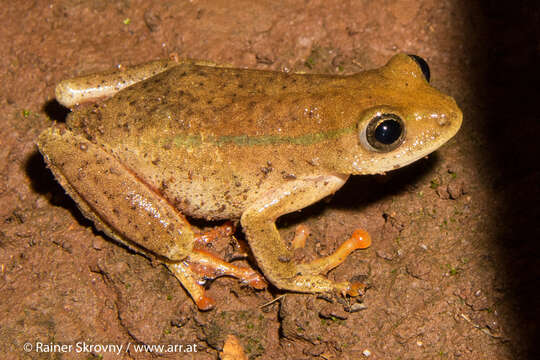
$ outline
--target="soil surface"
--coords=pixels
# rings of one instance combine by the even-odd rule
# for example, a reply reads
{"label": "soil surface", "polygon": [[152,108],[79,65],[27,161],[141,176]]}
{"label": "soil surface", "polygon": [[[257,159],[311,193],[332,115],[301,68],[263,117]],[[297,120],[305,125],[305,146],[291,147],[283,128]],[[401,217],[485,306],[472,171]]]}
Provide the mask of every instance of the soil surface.
{"label": "soil surface", "polygon": [[[38,0],[10,2],[0,9],[1,80],[0,175],[0,357],[7,359],[143,359],[148,358],[217,359],[228,334],[237,336],[249,359],[528,359],[537,351],[539,314],[538,281],[539,218],[538,199],[540,177],[535,136],[540,133],[537,106],[540,14],[533,1],[492,7],[470,1],[247,1]],[[356,228],[365,228],[372,234],[373,246],[354,253],[328,276],[337,280],[361,279],[370,285],[362,298],[345,300],[284,292],[271,288],[262,292],[243,287],[231,277],[212,281],[207,292],[218,302],[215,310],[200,313],[177,280],[162,266],[113,242],[95,229],[53,179],[35,145],[36,136],[55,121],[64,121],[68,111],[55,102],[54,87],[61,79],[166,57],[170,54],[251,68],[341,74],[382,66],[396,52],[418,53],[430,63],[433,85],[456,98],[464,113],[464,125],[456,137],[427,159],[383,176],[354,177],[332,198],[279,220],[283,236],[291,238],[298,223],[312,229],[302,256],[306,261],[333,252]],[[145,353],[134,350],[136,344],[179,344],[196,347],[197,352]],[[79,348],[82,341],[88,345],[125,344],[120,355],[97,348]],[[47,352],[47,345],[72,345],[72,350]]]}

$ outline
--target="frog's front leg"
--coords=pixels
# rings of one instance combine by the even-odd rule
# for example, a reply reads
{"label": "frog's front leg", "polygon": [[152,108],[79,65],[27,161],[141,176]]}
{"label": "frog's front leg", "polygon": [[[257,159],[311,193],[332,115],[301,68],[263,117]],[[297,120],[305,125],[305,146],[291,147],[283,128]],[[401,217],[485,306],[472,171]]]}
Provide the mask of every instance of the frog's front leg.
{"label": "frog's front leg", "polygon": [[310,263],[296,264],[293,260],[293,254],[279,234],[274,221],[280,216],[303,208],[335,192],[345,183],[347,176],[343,175],[328,175],[318,177],[294,180],[287,183],[282,187],[263,196],[244,212],[241,219],[242,226],[246,234],[250,246],[260,267],[267,278],[276,286],[282,289],[307,293],[313,293],[335,291],[353,296],[359,295],[360,284],[352,284],[348,282],[334,282],[320,275],[337,266],[353,251],[357,249],[368,247],[370,243],[369,235],[365,232],[357,232],[348,240],[333,254],[327,257],[316,260]]}

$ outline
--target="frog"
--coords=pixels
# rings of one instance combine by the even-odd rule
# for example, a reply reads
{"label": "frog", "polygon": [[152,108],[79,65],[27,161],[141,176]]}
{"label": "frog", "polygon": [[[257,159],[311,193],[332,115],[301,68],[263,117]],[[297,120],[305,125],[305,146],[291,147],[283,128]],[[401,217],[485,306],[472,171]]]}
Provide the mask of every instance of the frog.
{"label": "frog", "polygon": [[[275,222],[279,217],[302,209],[332,195],[344,185],[350,176],[381,174],[400,168],[425,157],[443,145],[459,131],[463,115],[455,100],[431,86],[428,62],[418,56],[399,52],[381,67],[346,75],[301,73],[242,68],[175,57],[65,80],[56,86],[56,101],[72,110],[64,124],[55,124],[42,132],[36,142],[45,162],[67,194],[73,198],[83,215],[110,238],[165,265],[180,282],[200,310],[213,309],[215,302],[206,292],[202,282],[206,277],[228,275],[255,289],[264,289],[270,283],[281,291],[304,293],[330,293],[351,297],[360,296],[366,285],[352,281],[333,281],[326,276],[329,271],[343,263],[352,252],[372,245],[368,231],[358,229],[331,255],[304,262],[295,258],[295,249],[305,242],[306,232],[299,234],[294,247],[281,236]],[[256,270],[227,262],[203,246],[208,235],[190,223],[189,218],[231,222],[242,227]],[[222,225],[227,236],[232,234],[231,226]]]}

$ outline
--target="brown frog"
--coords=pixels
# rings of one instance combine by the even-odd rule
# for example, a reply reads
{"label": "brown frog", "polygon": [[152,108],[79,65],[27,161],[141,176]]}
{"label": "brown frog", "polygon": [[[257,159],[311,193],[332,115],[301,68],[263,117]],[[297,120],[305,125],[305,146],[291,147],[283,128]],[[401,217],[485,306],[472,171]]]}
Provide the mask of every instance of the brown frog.
{"label": "brown frog", "polygon": [[187,60],[162,60],[112,72],[86,76],[61,82],[57,88],[57,100],[68,107],[109,97],[96,105],[78,108],[67,120],[67,129],[56,126],[46,130],[38,137],[38,146],[52,172],[86,217],[113,239],[163,262],[186,288],[200,309],[210,309],[214,304],[198,283],[201,267],[215,275],[232,275],[256,288],[265,288],[266,282],[257,272],[229,264],[200,248],[201,236],[183,215],[211,220],[229,219],[240,222],[256,262],[266,278],[280,289],[308,293],[336,291],[345,295],[358,296],[362,284],[330,281],[323,274],[343,262],[352,251],[369,246],[370,238],[365,231],[357,231],[332,255],[307,263],[295,263],[290,246],[281,238],[274,222],[279,216],[301,209],[337,191],[351,175],[379,174],[402,167],[429,154],[454,136],[462,123],[462,113],[452,98],[439,92],[429,84],[429,67],[420,57],[398,54],[381,68],[346,76],[303,74],[241,69]]}

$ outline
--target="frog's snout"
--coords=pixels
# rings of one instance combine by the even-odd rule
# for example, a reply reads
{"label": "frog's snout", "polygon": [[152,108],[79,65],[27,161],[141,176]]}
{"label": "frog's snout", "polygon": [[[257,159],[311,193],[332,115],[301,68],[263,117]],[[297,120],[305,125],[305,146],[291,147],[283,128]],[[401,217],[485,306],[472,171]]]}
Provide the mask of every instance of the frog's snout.
{"label": "frog's snout", "polygon": [[438,125],[443,127],[451,124],[452,122],[452,121],[449,116],[446,116],[444,115],[438,118],[437,123]]}
{"label": "frog's snout", "polygon": [[457,121],[457,114],[453,113],[449,113],[451,114],[437,114],[435,118],[437,124],[441,127],[445,127],[449,126],[456,121]]}
{"label": "frog's snout", "polygon": [[443,131],[452,133],[452,136],[458,131],[461,126],[463,116],[461,111],[457,105],[454,99],[448,98],[449,101],[442,107],[442,111],[433,112],[429,117],[433,120],[436,125]]}
{"label": "frog's snout", "polygon": [[463,118],[463,116],[462,112],[454,101],[453,100],[454,105],[454,109],[451,111],[442,119],[441,120],[439,124],[441,126],[454,128],[456,133],[457,132],[461,126]]}
{"label": "frog's snout", "polygon": [[434,119],[434,124],[435,123],[439,130],[440,143],[438,146],[447,141],[455,135],[459,130],[461,126],[462,122],[462,113],[456,105],[456,110],[446,113],[441,114],[438,118]]}
{"label": "frog's snout", "polygon": [[438,122],[439,126],[448,126],[457,125],[461,125],[461,112],[453,112],[448,115],[449,116],[444,116],[440,118]]}

